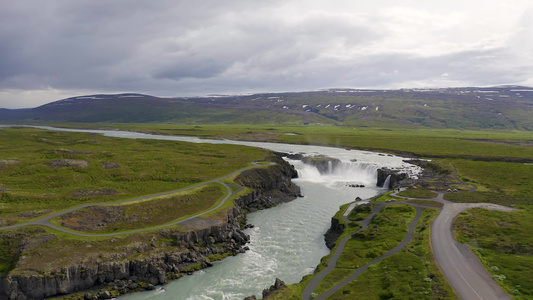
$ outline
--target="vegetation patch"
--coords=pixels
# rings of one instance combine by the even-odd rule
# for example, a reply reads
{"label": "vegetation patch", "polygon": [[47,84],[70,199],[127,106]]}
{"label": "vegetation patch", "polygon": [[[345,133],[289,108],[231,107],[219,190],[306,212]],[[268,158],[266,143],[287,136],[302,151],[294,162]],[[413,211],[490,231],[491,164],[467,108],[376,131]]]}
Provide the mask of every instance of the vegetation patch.
{"label": "vegetation patch", "polygon": [[405,200],[405,199],[397,197],[391,195],[392,191],[386,193],[373,198],[372,199],[370,202],[373,203],[378,203],[396,201],[401,201]]}
{"label": "vegetation patch", "polygon": [[[415,216],[415,209],[411,206],[400,204],[391,204],[386,207],[371,221],[368,229],[359,232],[353,235],[351,239],[346,243],[346,247],[342,253],[336,265],[336,269],[349,269],[353,272],[356,269],[372,261],[391,250],[403,240],[408,230],[408,225]],[[328,274],[316,289],[315,293],[320,294],[332,287],[330,284],[342,280],[339,276],[339,272]]]}
{"label": "vegetation patch", "polygon": [[20,163],[20,160],[12,159],[0,159],[0,169],[5,166],[10,165],[14,165]]}
{"label": "vegetation patch", "polygon": [[89,167],[89,162],[85,161],[86,160],[68,159],[60,159],[49,162],[47,162],[46,165],[56,168],[66,167],[70,167],[85,168]]}
{"label": "vegetation patch", "polygon": [[[425,275],[424,281],[429,281],[425,278],[430,278],[432,283],[431,288],[432,299],[456,299],[457,297],[455,293],[441,272],[433,256],[430,237],[431,231],[431,224],[440,212],[436,209],[424,208],[420,219],[415,228],[414,235],[411,241],[406,248],[402,249],[402,252],[407,252],[413,254],[424,263],[426,273],[417,275]],[[431,202],[438,203],[438,202],[423,200],[413,200],[416,201]]]}
{"label": "vegetation patch", "polygon": [[95,206],[77,210],[59,217],[61,226],[75,230],[80,231],[96,233],[106,233],[150,227],[167,223],[178,219],[207,209],[211,207],[224,196],[225,190],[218,184],[210,184],[192,190],[135,202],[117,205]]}
{"label": "vegetation patch", "polygon": [[18,236],[24,247],[18,247],[18,259],[16,263],[16,267],[9,274],[13,276],[19,274],[32,273],[37,270],[41,271],[52,270],[59,268],[76,265],[91,265],[97,261],[106,260],[112,260],[119,261],[131,255],[136,255],[149,249],[153,249],[157,246],[162,247],[171,242],[151,233],[124,236],[115,238],[99,238],[81,237],[60,233],[54,230],[31,227],[27,227],[16,230],[4,231],[0,232],[1,237],[7,237],[12,241],[17,241]]}
{"label": "vegetation patch", "polygon": [[352,221],[359,221],[363,220],[369,215],[372,213],[374,204],[368,203],[365,204],[357,205],[353,209],[348,216],[348,219]]}
{"label": "vegetation patch", "polygon": [[[415,229],[415,233],[413,238],[406,248],[376,264],[369,267],[364,273],[328,299],[445,299],[457,299],[433,261],[430,249],[429,228],[430,223],[437,216],[437,211],[429,209],[424,209],[422,216]],[[344,269],[336,269],[321,284],[332,287],[354,272]],[[317,296],[322,291],[317,291]]]}
{"label": "vegetation patch", "polygon": [[469,202],[490,202],[504,205],[517,204],[533,204],[533,191],[531,188],[531,182],[533,182],[533,171],[532,166],[520,163],[504,162],[489,162],[465,160],[449,160],[457,169],[459,178],[463,181],[477,186],[477,191],[474,193],[460,194],[447,194],[445,198],[452,201]]}
{"label": "vegetation patch", "polygon": [[[6,128],[0,132],[0,159],[4,162],[1,167],[0,178],[0,224],[10,224],[23,222],[28,219],[23,217],[18,213],[43,210],[58,211],[86,204],[112,202],[184,188],[195,184],[224,176],[244,167],[250,166],[250,162],[260,160],[267,154],[261,149],[236,145],[217,145],[153,140],[110,138],[95,134],[51,131],[28,128]],[[52,167],[45,164],[54,162]]]}
{"label": "vegetation patch", "polygon": [[397,194],[404,197],[413,198],[424,198],[429,199],[434,198],[439,195],[435,192],[424,188],[408,188],[406,189]]}
{"label": "vegetation patch", "polygon": [[371,266],[361,275],[342,289],[331,296],[327,299],[451,299],[442,297],[437,298],[433,295],[432,284],[432,279],[428,277],[424,263],[419,258],[412,254],[403,252],[394,255],[385,259],[379,263]]}
{"label": "vegetation patch", "polygon": [[110,189],[99,189],[97,190],[80,190],[73,192],[72,196],[75,197],[85,197],[98,196],[111,195],[119,193],[118,191]]}
{"label": "vegetation patch", "polygon": [[12,270],[16,267],[19,260],[19,258],[23,252],[39,246],[54,238],[52,236],[46,234],[44,230],[35,228],[23,228],[23,229],[8,231],[0,231],[0,278],[4,277]]}
{"label": "vegetation patch", "polygon": [[110,161],[103,161],[102,164],[104,169],[116,169],[120,168],[120,165],[118,163]]}
{"label": "vegetation patch", "polygon": [[489,272],[504,289],[516,299],[533,299],[533,236],[530,231],[533,226],[533,209],[529,205],[520,210],[512,212],[501,212],[477,208],[469,209],[458,216],[454,224],[454,231],[457,241],[468,244]]}
{"label": "vegetation patch", "polygon": [[[273,135],[263,141],[292,143],[299,144],[332,145],[358,149],[394,152],[408,156],[441,158],[450,157],[478,158],[486,160],[504,158],[523,158],[529,160],[533,157],[533,147],[523,147],[520,143],[531,141],[531,134],[527,132],[481,131],[432,129],[419,130],[415,129],[400,129],[396,126],[390,128],[362,126],[358,127],[310,126],[277,126],[275,131],[280,133],[288,131],[297,133],[297,135]],[[203,125],[192,135],[207,138],[232,137],[240,133],[252,130],[257,131],[263,130],[265,126],[257,125]],[[122,124],[115,126],[127,130],[145,128],[150,128],[151,132],[172,135],[182,135],[184,129],[193,128],[195,126],[179,125],[156,125],[144,124],[126,125]],[[490,140],[506,140],[506,144],[485,143]]]}

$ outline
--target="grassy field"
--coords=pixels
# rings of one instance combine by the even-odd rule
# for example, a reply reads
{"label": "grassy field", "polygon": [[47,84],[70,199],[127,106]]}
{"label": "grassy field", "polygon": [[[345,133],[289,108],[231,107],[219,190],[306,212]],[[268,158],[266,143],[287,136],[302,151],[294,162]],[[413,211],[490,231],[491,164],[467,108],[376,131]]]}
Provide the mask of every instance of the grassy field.
{"label": "grassy field", "polygon": [[368,229],[359,233],[353,238],[349,240],[337,264],[337,268],[356,268],[365,264],[380,256],[395,247],[398,243],[402,241],[407,231],[407,225],[413,219],[416,211],[410,206],[398,204],[391,204],[382,210],[371,222]]}
{"label": "grassy field", "polygon": [[472,202],[493,202],[507,204],[533,204],[533,191],[530,186],[533,181],[533,165],[521,163],[506,162],[502,161],[494,162],[475,161],[462,159],[448,159],[441,162],[444,164],[451,164],[457,168],[459,178],[467,183],[476,185],[478,189],[476,193],[468,193],[448,194],[446,198],[453,201]]}
{"label": "grassy field", "polygon": [[406,248],[376,264],[369,267],[362,275],[345,287],[327,299],[452,299],[458,299],[454,292],[449,286],[433,260],[430,244],[430,223],[438,213],[435,209],[427,209],[423,210],[422,216],[415,229],[415,233],[413,238]]}
{"label": "grassy field", "polygon": [[225,188],[219,184],[214,183],[199,187],[195,189],[163,196],[151,198],[139,201],[129,202],[122,204],[97,206],[81,209],[75,211],[51,220],[51,222],[70,229],[91,233],[111,233],[156,226],[178,220],[208,209],[214,206],[225,196],[226,192]]}
{"label": "grassy field", "polygon": [[359,221],[364,220],[367,216],[371,214],[373,210],[373,205],[371,204],[369,205],[358,205],[352,210],[348,216],[348,219],[352,221]]}
{"label": "grassy field", "polygon": [[[431,159],[448,170],[456,170],[459,179],[477,187],[477,191],[446,194],[448,200],[463,202],[490,202],[514,206],[523,209],[512,214],[475,209],[459,215],[455,226],[458,239],[470,245],[486,267],[502,286],[516,299],[533,299],[533,274],[531,230],[533,217],[531,184],[533,173],[533,157],[533,133],[522,131],[472,131],[427,129],[423,130],[387,128],[312,126],[219,125],[128,124],[114,124],[109,127],[153,133],[247,140],[327,145],[345,148],[373,150]],[[249,148],[242,152],[221,154],[205,145],[204,150],[193,149],[194,145],[156,141],[126,141],[85,134],[75,134],[67,138],[58,133],[26,129],[0,129],[0,196],[0,218],[7,222],[20,222],[57,210],[89,202],[102,202],[167,190],[171,190],[223,174],[265,156],[261,151]],[[428,231],[420,229],[420,235],[402,252],[385,260],[368,270],[337,297],[358,295],[360,288],[370,293],[361,296],[378,299],[394,298],[399,299],[454,299],[454,295],[432,261],[427,240]],[[366,256],[378,255],[398,234],[392,234],[391,240],[385,236],[376,243],[363,248],[351,245],[350,254],[343,259],[341,266],[352,268],[363,263]],[[44,164],[57,159],[75,159],[89,161],[90,167],[83,169],[72,167],[54,169]],[[300,284],[292,285],[272,299],[299,299],[303,288],[312,276],[305,276]],[[11,246],[2,239],[0,246],[0,272],[10,269]],[[77,191],[92,191],[104,189],[103,182],[109,183],[106,189],[120,192],[116,194],[85,197],[71,197]],[[324,289],[350,272],[340,269],[324,283]],[[48,179],[34,183],[19,179],[35,174]],[[150,157],[146,171],[136,165],[141,157]],[[103,169],[103,162],[113,162],[119,164],[120,169]],[[399,200],[389,195],[383,195],[373,201]],[[378,232],[367,231],[365,237],[377,234],[387,225],[378,225]],[[171,176],[181,170],[192,175],[187,177]],[[79,179],[84,180],[75,189],[66,187]],[[146,186],[132,185],[126,178],[143,182]],[[425,212],[425,223],[427,228],[433,213]],[[192,170],[200,167],[207,172],[204,177]],[[330,256],[326,256],[316,270],[321,270]],[[404,278],[413,283],[407,287],[400,284]],[[99,125],[77,124],[77,127],[103,127]],[[72,151],[87,151],[92,154],[72,154]],[[423,190],[414,190],[418,198]],[[24,153],[13,149],[30,149]],[[165,171],[166,166],[174,166],[174,169]],[[197,153],[205,154],[195,158],[191,158]],[[109,146],[109,150],[102,150],[102,146]]]}
{"label": "grassy field", "polygon": [[[129,130],[170,135],[194,136],[208,138],[226,138],[238,140],[250,140],[308,144],[326,145],[347,148],[375,150],[380,150],[400,153],[405,152],[428,157],[451,157],[482,158],[486,160],[496,160],[503,158],[531,161],[533,156],[533,133],[523,131],[482,131],[443,129],[396,129],[398,127],[384,128],[317,126],[276,126],[254,125],[186,125],[164,124],[114,124],[109,127]],[[101,125],[89,124],[76,124],[76,127],[101,127]]]}
{"label": "grassy field", "polygon": [[[458,299],[453,291],[441,273],[433,259],[430,243],[430,224],[439,212],[435,209],[425,208],[419,221],[416,226],[413,238],[406,248],[377,264],[370,266],[361,276],[327,299]],[[379,228],[384,232],[401,232],[403,228],[399,229],[392,229],[397,226],[399,221],[405,218],[409,215],[414,216],[413,208],[403,205],[393,205],[379,217],[378,222],[383,225]],[[353,269],[340,267],[335,269],[321,282],[314,295],[319,295],[353,273]],[[298,284],[291,285],[274,295],[271,299],[301,299],[301,292],[314,275],[308,275]],[[376,239],[367,241],[367,245],[370,249],[374,248],[372,244],[381,245],[380,237]],[[322,263],[317,268],[316,274],[324,268],[325,262],[329,260],[330,254],[322,259]],[[358,227],[346,229],[343,236],[354,233]],[[354,250],[345,249],[342,255],[349,254]],[[340,211],[344,211],[346,205]]]}
{"label": "grassy field", "polygon": [[430,199],[436,197],[438,194],[433,191],[428,190],[419,188],[419,189],[408,188],[408,189],[401,191],[398,195],[400,196],[412,198],[426,198]]}
{"label": "grassy field", "polygon": [[[183,188],[224,176],[241,168],[251,166],[250,162],[261,160],[269,154],[263,150],[246,146],[199,144],[165,141],[109,138],[93,134],[57,132],[26,128],[6,128],[0,130],[0,226],[28,221],[50,213],[85,204],[114,202]],[[113,256],[124,257],[153,248],[158,251],[172,250],[172,242],[154,230],[141,234],[128,234],[110,238],[76,236],[45,228],[30,226],[15,230],[0,231],[0,276],[5,276],[9,272],[24,272],[28,270],[47,270],[74,263],[82,264]],[[226,189],[221,184],[212,183],[187,191],[114,205],[105,205],[83,209],[53,220],[58,224],[77,230],[95,233],[103,233],[150,227],[170,222],[213,207],[227,194]],[[233,206],[233,196],[223,207],[205,216],[215,220],[223,220],[225,210]],[[186,230],[178,226],[169,226],[169,230]]]}
{"label": "grassy field", "polygon": [[226,175],[236,170],[250,165],[251,161],[259,160],[267,154],[263,150],[244,146],[200,144],[168,141],[121,139],[83,133],[69,133],[23,128],[0,130],[0,226],[26,221],[53,212],[88,203],[97,203],[114,201],[179,189]]}
{"label": "grassy field", "polygon": [[[143,129],[161,133],[195,135],[206,137],[220,137],[236,139],[330,145],[341,147],[374,150],[433,158],[435,163],[449,170],[456,169],[458,178],[469,184],[477,186],[477,192],[464,192],[470,188],[461,186],[459,181],[449,180],[450,186],[459,186],[463,192],[446,194],[448,200],[463,202],[490,202],[529,208],[533,197],[530,189],[533,166],[524,163],[530,162],[533,157],[533,136],[530,132],[511,131],[505,132],[441,130],[410,130],[345,128],[310,126],[291,127],[237,126],[223,126],[215,128],[208,126],[196,126],[193,132],[186,132],[190,127],[155,125],[148,130],[143,124]],[[298,299],[303,287],[310,280],[311,276],[305,276],[300,284],[291,286],[274,299]],[[406,276],[401,270],[402,261],[418,260],[409,253],[404,253],[401,259],[391,258],[381,263],[398,266],[400,270],[396,276]],[[529,264],[530,252],[508,261],[508,267],[514,270],[521,269],[522,264]],[[492,235],[479,227],[468,227],[467,233],[475,240]],[[373,279],[364,284],[379,283],[380,278],[386,275],[383,267],[388,265],[383,265],[380,270],[377,266],[373,271]],[[418,189],[403,194],[422,198],[435,196],[431,192]],[[439,285],[444,291],[445,298],[456,297],[441,277]],[[522,226],[523,232],[509,232],[509,239],[514,239],[526,234],[531,226]],[[526,292],[533,287],[533,282],[528,281],[517,284]],[[378,202],[399,200],[387,194],[374,200]],[[520,218],[527,220],[533,219],[533,214],[530,209],[526,209]],[[474,216],[469,214],[460,217],[470,220],[485,219],[484,214]],[[340,269],[332,275],[340,278],[350,272]],[[503,251],[499,245],[491,244],[495,251]],[[521,278],[531,278],[529,273],[520,273]],[[526,248],[531,247],[531,242],[525,239]],[[488,270],[493,266],[483,260]],[[330,277],[328,285],[338,280]],[[433,264],[433,273],[438,273],[437,267]],[[489,253],[493,250],[485,249],[483,253]],[[327,261],[330,256],[325,256],[322,261]],[[514,290],[504,286],[512,294]],[[318,270],[323,268],[321,263]],[[400,296],[404,292],[398,291]],[[523,298],[515,296],[518,300]]]}
{"label": "grassy field", "polygon": [[454,225],[456,238],[460,242],[468,244],[500,285],[515,299],[533,299],[533,236],[530,231],[533,226],[533,206],[527,205],[521,210],[509,213],[474,208],[464,212],[458,216]]}
{"label": "grassy field", "polygon": [[407,229],[407,224],[414,218],[415,212],[411,206],[393,204],[383,209],[372,221],[367,229],[358,233],[347,242],[345,248],[336,265],[336,269],[326,276],[314,292],[320,294],[331,288],[336,283],[340,282],[356,269],[377,258],[393,248],[404,239]]}

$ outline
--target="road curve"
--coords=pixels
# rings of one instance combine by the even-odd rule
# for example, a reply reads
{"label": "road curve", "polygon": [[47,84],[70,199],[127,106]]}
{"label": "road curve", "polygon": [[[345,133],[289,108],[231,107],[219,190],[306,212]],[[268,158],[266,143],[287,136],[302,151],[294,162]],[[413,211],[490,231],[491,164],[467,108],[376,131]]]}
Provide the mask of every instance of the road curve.
{"label": "road curve", "polygon": [[[444,193],[439,193],[434,199],[420,199],[437,201],[444,204],[439,214],[431,224],[431,244],[435,260],[459,297],[464,300],[493,300],[512,299],[496,282],[477,258],[470,250],[468,246],[457,242],[453,237],[453,222],[459,213],[467,209],[476,207],[509,212],[517,209],[489,203],[454,203],[443,199]],[[417,205],[405,202],[412,199],[396,195],[395,192],[391,195],[407,199],[405,201],[391,202],[409,204],[417,208],[417,214],[415,218],[409,225],[409,231],[401,243],[384,255],[369,263],[357,269],[349,277],[314,299],[325,299],[344,287],[351,282],[371,265],[379,262],[383,259],[395,253],[407,245],[413,236],[414,228],[421,215],[423,205]],[[301,297],[305,300],[312,299],[312,294],[319,284],[335,267],[337,262],[345,247],[351,235],[342,239],[328,263],[327,267],[314,277],[304,289]],[[360,222],[363,227],[356,232],[366,229],[372,217],[388,204],[383,203],[377,206],[372,214],[364,220]],[[346,217],[354,206],[350,205],[343,215],[343,219],[347,220]],[[476,190],[474,186],[471,190]]]}
{"label": "road curve", "polygon": [[476,207],[506,211],[512,210],[502,206],[491,204],[457,203],[446,202],[441,212],[433,222],[431,228],[431,243],[435,259],[439,266],[459,297],[464,300],[492,300],[511,299],[496,282],[474,254],[470,250],[468,246],[457,242],[453,237],[453,223],[458,214],[462,211],[469,208]]}
{"label": "road curve", "polygon": [[[34,221],[4,227],[0,227],[0,231],[19,228],[24,226],[37,225],[46,226],[62,232],[80,236],[93,237],[105,237],[142,232],[159,229],[174,225],[178,225],[200,216],[207,214],[219,208],[230,198],[233,193],[229,185],[221,181],[221,180],[239,173],[246,170],[253,168],[260,165],[253,161],[253,166],[245,167],[219,178],[204,182],[182,189],[139,197],[120,201],[99,203],[95,204],[87,204],[79,206],[47,216]],[[126,203],[144,199],[156,197],[188,190],[196,188],[211,183],[217,183],[223,185],[227,191],[226,195],[218,205],[208,210],[199,213],[191,217],[174,222],[152,227],[106,234],[89,234],[70,230],[63,227],[59,227],[50,223],[50,219],[54,218],[67,213],[84,208],[101,205],[106,205]],[[276,163],[270,163],[262,165],[272,165]],[[238,191],[242,190],[241,186]]]}
{"label": "road curve", "polygon": [[[455,219],[459,213],[467,209],[477,207],[486,209],[504,211],[508,212],[518,210],[516,209],[500,205],[485,203],[455,203],[443,199],[444,193],[438,191],[438,195],[432,199],[421,199],[424,200],[431,200],[443,203],[443,206],[439,214],[431,224],[431,243],[432,249],[435,259],[441,270],[459,297],[464,300],[493,300],[511,299],[511,297],[499,286],[479,260],[470,250],[468,246],[460,243],[455,240],[453,236],[453,224]],[[476,187],[474,184],[469,191],[475,191]],[[396,197],[406,198],[393,193]]]}

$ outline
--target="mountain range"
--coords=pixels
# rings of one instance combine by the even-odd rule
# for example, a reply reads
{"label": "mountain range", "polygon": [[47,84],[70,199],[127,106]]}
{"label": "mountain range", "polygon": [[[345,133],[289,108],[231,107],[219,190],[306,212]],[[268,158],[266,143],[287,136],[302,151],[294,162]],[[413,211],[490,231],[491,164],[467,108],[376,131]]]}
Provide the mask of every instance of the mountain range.
{"label": "mountain range", "polygon": [[128,93],[126,94],[77,96],[53,102],[32,109],[0,109],[0,123],[7,123],[156,123],[169,122],[179,124],[299,124],[340,125],[364,127],[484,129],[533,130],[533,88],[520,86],[499,86],[495,87],[482,87],[382,90],[372,89],[332,89],[302,92],[262,93],[246,95],[214,95],[203,97],[162,98],[148,95]]}

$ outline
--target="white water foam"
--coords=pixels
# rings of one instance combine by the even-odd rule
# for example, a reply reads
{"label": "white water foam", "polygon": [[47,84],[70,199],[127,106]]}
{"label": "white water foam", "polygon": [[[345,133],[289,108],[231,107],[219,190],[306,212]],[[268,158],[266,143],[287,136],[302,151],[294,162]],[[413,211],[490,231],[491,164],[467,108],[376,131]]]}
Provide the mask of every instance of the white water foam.
{"label": "white water foam", "polygon": [[330,160],[327,172],[321,174],[319,170],[315,166],[303,163],[300,161],[292,160],[288,160],[288,162],[294,165],[298,172],[298,177],[306,181],[326,184],[330,186],[334,185],[340,182],[354,184],[363,184],[369,186],[375,186],[377,182],[377,170],[379,166],[375,164],[355,162],[342,162],[333,166]]}

